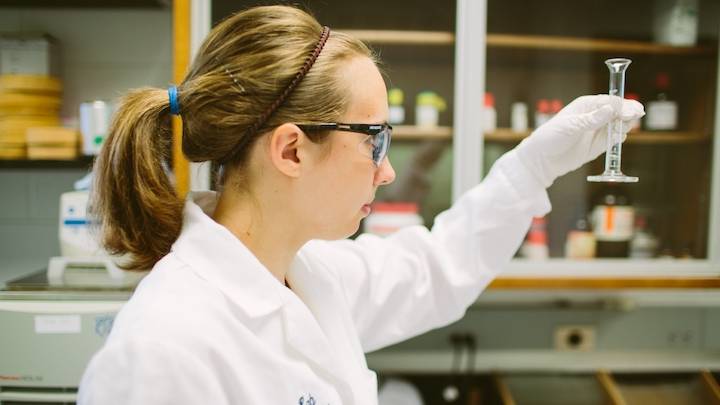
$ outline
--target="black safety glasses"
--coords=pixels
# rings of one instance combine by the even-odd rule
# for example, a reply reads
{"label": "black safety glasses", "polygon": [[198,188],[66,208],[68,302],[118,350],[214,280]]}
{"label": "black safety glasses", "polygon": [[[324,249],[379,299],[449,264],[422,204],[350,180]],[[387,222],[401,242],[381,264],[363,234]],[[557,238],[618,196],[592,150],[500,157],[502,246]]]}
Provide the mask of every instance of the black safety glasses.
{"label": "black safety glasses", "polygon": [[322,123],[318,124],[297,124],[298,127],[304,131],[314,131],[333,130],[365,134],[370,137],[372,144],[372,154],[371,158],[375,165],[379,167],[386,156],[390,145],[391,140],[392,126],[385,124],[356,124],[334,123]]}

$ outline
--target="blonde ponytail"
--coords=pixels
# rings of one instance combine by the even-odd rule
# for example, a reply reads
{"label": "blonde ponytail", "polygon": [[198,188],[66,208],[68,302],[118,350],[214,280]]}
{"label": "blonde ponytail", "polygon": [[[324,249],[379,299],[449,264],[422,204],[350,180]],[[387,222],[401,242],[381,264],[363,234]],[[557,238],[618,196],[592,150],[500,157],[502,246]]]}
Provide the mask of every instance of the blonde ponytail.
{"label": "blonde ponytail", "polygon": [[167,175],[166,169],[170,151],[171,138],[169,104],[167,92],[161,89],[143,88],[132,91],[124,97],[114,118],[109,136],[106,140],[95,166],[95,180],[93,200],[91,204],[95,216],[100,222],[101,240],[107,251],[114,255],[129,254],[130,261],[123,265],[132,270],[148,270],[161,258],[168,253],[172,244],[178,237],[181,229],[183,202],[176,194],[174,187]]}

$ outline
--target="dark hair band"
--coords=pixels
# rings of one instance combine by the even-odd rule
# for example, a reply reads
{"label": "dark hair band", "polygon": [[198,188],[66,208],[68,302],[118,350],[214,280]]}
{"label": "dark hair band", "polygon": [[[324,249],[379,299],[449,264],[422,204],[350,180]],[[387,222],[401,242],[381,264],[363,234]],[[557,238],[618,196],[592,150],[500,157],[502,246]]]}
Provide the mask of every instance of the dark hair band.
{"label": "dark hair band", "polygon": [[225,163],[231,159],[248,144],[257,131],[265,124],[272,115],[284,102],[287,98],[303,79],[316,61],[329,37],[330,33],[330,28],[323,25],[323,30],[320,38],[312,52],[306,59],[302,67],[289,84],[280,95],[248,130],[232,150],[223,158],[218,162]]}

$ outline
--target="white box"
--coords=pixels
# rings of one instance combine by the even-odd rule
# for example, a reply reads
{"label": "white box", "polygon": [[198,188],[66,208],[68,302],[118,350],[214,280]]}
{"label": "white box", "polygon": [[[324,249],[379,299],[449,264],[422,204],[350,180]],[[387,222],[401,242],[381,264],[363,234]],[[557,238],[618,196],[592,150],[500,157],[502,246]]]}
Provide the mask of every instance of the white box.
{"label": "white box", "polygon": [[57,41],[49,35],[43,34],[11,35],[9,34],[0,37],[0,74],[21,74],[55,76],[59,77],[59,71],[58,48]]}

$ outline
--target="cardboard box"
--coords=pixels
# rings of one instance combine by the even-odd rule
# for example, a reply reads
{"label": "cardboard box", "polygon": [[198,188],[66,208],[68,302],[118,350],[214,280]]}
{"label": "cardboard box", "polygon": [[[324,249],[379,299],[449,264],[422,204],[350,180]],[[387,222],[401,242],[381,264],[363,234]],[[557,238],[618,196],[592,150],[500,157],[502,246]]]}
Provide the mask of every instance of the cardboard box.
{"label": "cardboard box", "polygon": [[46,34],[38,34],[16,35],[7,34],[0,36],[0,74],[17,74],[42,75],[59,77],[59,72],[58,45],[56,40],[52,37]]}

